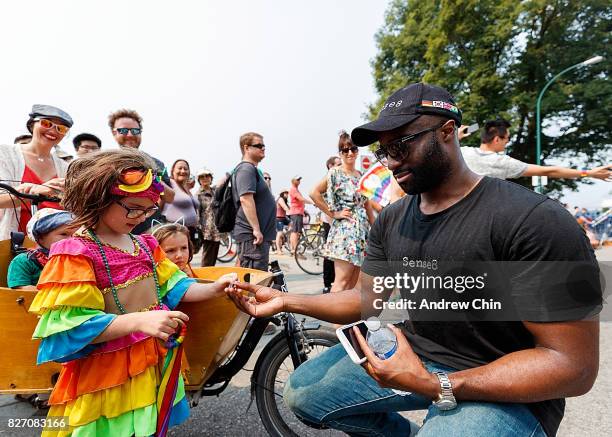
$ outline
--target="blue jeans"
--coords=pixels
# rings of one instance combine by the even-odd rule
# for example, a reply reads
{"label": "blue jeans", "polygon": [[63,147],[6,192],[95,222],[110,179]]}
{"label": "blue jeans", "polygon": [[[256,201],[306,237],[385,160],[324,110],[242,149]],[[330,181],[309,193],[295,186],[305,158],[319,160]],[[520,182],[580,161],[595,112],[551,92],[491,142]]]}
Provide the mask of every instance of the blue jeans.
{"label": "blue jeans", "polygon": [[[405,396],[398,395],[389,389],[381,388],[362,368],[351,361],[341,345],[336,345],[322,354],[304,363],[293,373],[285,386],[284,401],[298,417],[307,423],[326,426],[343,431],[352,436],[426,436],[436,437],[465,436],[502,437],[531,436],[546,437],[543,428],[525,404],[511,403],[470,402],[460,401],[455,409],[448,411],[440,411],[426,398],[413,394]],[[429,411],[421,428],[396,412],[400,411],[425,410]],[[440,370],[452,373],[454,369],[434,362],[422,361],[429,371]]]}

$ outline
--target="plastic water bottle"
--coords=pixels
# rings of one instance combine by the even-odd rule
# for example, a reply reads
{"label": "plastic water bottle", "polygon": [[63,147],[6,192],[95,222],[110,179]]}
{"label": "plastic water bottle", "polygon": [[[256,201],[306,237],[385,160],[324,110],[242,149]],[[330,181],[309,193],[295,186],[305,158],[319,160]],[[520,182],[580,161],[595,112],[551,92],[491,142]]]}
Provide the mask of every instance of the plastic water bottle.
{"label": "plastic water bottle", "polygon": [[366,326],[369,328],[366,336],[366,340],[368,344],[377,357],[383,360],[389,359],[394,354],[397,349],[397,340],[395,334],[389,329],[385,327],[381,327],[381,322],[377,319],[373,320],[372,318],[366,321]]}
{"label": "plastic water bottle", "polygon": [[[397,349],[397,339],[393,331],[386,327],[382,327],[380,322],[376,317],[371,317],[365,322],[368,329],[366,340],[368,344],[377,357],[383,360],[391,358]],[[392,389],[393,392],[402,396],[410,395],[412,393],[399,390]]]}

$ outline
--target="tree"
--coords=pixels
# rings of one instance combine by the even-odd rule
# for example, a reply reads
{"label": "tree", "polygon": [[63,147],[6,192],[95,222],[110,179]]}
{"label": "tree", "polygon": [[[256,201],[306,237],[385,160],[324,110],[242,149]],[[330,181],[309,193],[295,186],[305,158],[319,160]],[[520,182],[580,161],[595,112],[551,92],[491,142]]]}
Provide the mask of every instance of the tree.
{"label": "tree", "polygon": [[[513,126],[513,138],[509,152],[513,157],[529,163],[535,163],[535,106],[538,93],[551,77],[565,68],[596,55],[604,55],[604,62],[574,71],[562,77],[546,92],[542,106],[543,122],[542,161],[561,160],[571,163],[578,168],[600,164],[610,157],[610,137],[609,120],[612,109],[612,89],[607,72],[610,66],[610,38],[612,6],[608,0],[531,0],[519,2],[514,0],[437,0],[433,1],[393,0],[386,13],[385,23],[376,36],[378,53],[372,63],[375,86],[379,94],[379,100],[370,107],[370,117],[374,118],[385,99],[395,90],[409,83],[421,81],[446,87],[456,98],[466,123],[479,122],[500,117],[509,119]],[[564,187],[577,188],[576,180],[553,180],[547,187],[549,194],[555,195]],[[477,146],[478,138],[470,138],[471,145]],[[530,185],[525,177],[521,182]]]}

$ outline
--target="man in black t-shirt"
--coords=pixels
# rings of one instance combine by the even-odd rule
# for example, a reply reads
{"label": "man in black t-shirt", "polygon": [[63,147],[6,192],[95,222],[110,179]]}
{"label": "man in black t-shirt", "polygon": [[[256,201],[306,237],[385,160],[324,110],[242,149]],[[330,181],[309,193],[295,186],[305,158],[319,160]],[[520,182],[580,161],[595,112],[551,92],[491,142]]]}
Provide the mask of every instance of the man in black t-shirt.
{"label": "man in black t-shirt", "polygon": [[[393,330],[397,338],[397,349],[386,361],[375,356],[359,332],[355,333],[367,359],[362,368],[353,364],[340,345],[299,366],[285,386],[284,401],[304,422],[326,425],[353,435],[410,435],[429,436],[555,436],[563,415],[565,397],[582,395],[590,390],[597,375],[599,338],[597,313],[602,309],[597,263],[583,231],[558,203],[510,182],[475,175],[462,159],[456,132],[462,117],[451,96],[445,89],[420,83],[410,85],[392,94],[376,120],[352,131],[352,140],[360,147],[379,141],[376,157],[391,170],[402,189],[410,195],[383,209],[371,230],[365,259],[356,289],[318,296],[286,295],[273,290],[242,283],[227,292],[241,309],[260,318],[281,311],[297,312],[336,323],[351,323],[372,314],[372,302],[395,287],[404,289],[407,303],[417,301],[413,296],[424,294],[427,305],[450,305],[448,311],[435,312],[423,307],[408,308],[409,318]],[[504,311],[476,312],[460,304],[477,302],[476,295],[504,303]],[[426,409],[430,410],[420,430],[396,411]],[[256,302],[239,294],[240,289],[256,292]],[[399,277],[408,271],[418,288]],[[381,290],[379,279],[392,281]]]}

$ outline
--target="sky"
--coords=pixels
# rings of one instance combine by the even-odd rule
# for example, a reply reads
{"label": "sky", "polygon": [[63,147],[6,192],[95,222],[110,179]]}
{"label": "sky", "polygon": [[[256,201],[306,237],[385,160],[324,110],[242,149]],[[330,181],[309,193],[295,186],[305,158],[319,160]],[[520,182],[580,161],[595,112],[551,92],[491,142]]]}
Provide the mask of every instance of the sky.
{"label": "sky", "polygon": [[[73,151],[71,137],[86,131],[101,137],[105,148],[116,147],[107,124],[108,113],[120,108],[136,109],[144,119],[141,149],[171,165],[177,158],[188,159],[193,172],[204,166],[218,175],[233,168],[240,159],[238,137],[247,130],[262,133],[268,150],[260,168],[271,173],[273,192],[287,187],[293,175],[303,175],[302,192],[308,192],[325,174],[325,159],[336,153],[339,130],[350,130],[363,123],[368,104],[376,100],[370,63],[376,54],[374,34],[383,24],[387,0],[334,0],[307,2],[272,0],[229,1],[86,1],[55,0],[52,4],[37,0],[5,3],[0,18],[0,38],[3,42],[0,117],[0,143],[11,143],[15,136],[26,132],[25,125],[32,103],[58,105],[76,120],[69,136],[60,144],[63,149]],[[599,204],[601,192],[587,202]]]}
{"label": "sky", "polygon": [[[107,116],[112,111],[123,107],[137,110],[144,119],[141,149],[162,160],[169,166],[178,158],[188,159],[194,173],[199,167],[208,167],[217,175],[233,168],[240,160],[238,139],[243,132],[254,131],[263,134],[267,150],[261,169],[271,172],[273,192],[289,186],[291,177],[297,174],[304,176],[302,187],[308,190],[326,174],[325,160],[337,152],[338,131],[362,125],[367,105],[375,100],[370,61],[376,54],[374,34],[382,25],[387,1],[335,0],[308,2],[250,0],[226,2],[218,1],[56,1],[51,5],[42,1],[10,2],[3,6],[0,29],[3,44],[0,116],[0,141],[10,144],[17,134],[26,132],[25,125],[32,103],[52,104],[66,110],[75,120],[70,136],[89,131],[100,137],[104,147],[116,147],[107,124]],[[59,146],[73,152],[71,138],[65,138]]]}

